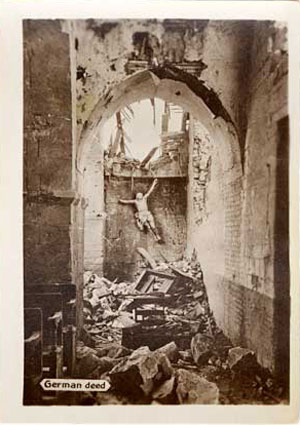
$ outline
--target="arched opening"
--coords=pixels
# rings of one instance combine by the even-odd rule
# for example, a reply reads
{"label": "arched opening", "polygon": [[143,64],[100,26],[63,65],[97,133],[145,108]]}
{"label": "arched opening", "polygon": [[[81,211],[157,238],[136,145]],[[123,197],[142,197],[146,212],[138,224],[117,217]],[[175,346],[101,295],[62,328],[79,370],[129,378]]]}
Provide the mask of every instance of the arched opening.
{"label": "arched opening", "polygon": [[[77,159],[78,177],[78,189],[83,197],[89,197],[87,180],[96,179],[98,195],[93,197],[98,203],[95,209],[97,225],[90,233],[94,239],[95,253],[91,268],[102,274],[104,265],[107,271],[110,254],[120,247],[120,239],[126,240],[126,218],[134,226],[134,217],[126,217],[121,229],[113,227],[114,218],[111,222],[111,235],[107,238],[107,207],[104,200],[105,164],[102,160],[104,152],[103,128],[107,120],[127,106],[139,101],[153,99],[161,99],[166,102],[178,105],[190,118],[190,126],[188,136],[188,164],[187,177],[182,190],[186,191],[185,234],[184,249],[181,249],[181,255],[196,253],[198,257],[206,279],[208,293],[218,324],[223,325],[226,320],[224,305],[224,294],[218,289],[226,276],[226,243],[232,242],[231,229],[223,230],[227,208],[234,196],[235,186],[234,182],[240,179],[242,173],[238,140],[233,123],[214,92],[205,86],[204,82],[195,81],[182,71],[178,74],[174,67],[165,75],[157,69],[138,72],[127,78],[111,90],[99,101],[85,126],[80,139]],[[132,180],[127,175],[127,182],[122,189],[130,199],[139,190],[146,191],[154,177],[149,175],[146,185],[135,179],[136,187],[132,186]],[[110,278],[123,264],[118,263],[115,268],[109,270]],[[133,275],[136,270],[136,263],[127,275]],[[90,237],[86,227],[85,232],[85,242]],[[132,251],[132,245],[125,246],[126,251]],[[107,239],[114,239],[102,244],[103,236]],[[144,244],[147,249],[154,241]],[[168,244],[164,247],[165,255],[168,251]],[[119,205],[114,213],[120,214]],[[124,246],[119,255],[124,255]],[[217,256],[218,268],[214,261]],[[178,199],[175,205],[181,205]],[[90,161],[89,171],[87,165]]]}
{"label": "arched opening", "polygon": [[[98,102],[89,119],[85,124],[80,137],[77,158],[77,169],[82,172],[86,158],[92,145],[99,142],[99,135],[102,127],[106,120],[119,110],[126,106],[143,99],[159,98],[178,105],[202,123],[216,142],[218,149],[222,155],[222,166],[224,173],[231,170],[230,174],[235,177],[241,174],[241,167],[240,152],[237,135],[234,125],[215,92],[208,88],[205,83],[182,71],[177,75],[172,66],[172,72],[163,77],[156,69],[137,72],[123,81],[105,94]],[[234,168],[235,174],[231,173]],[[184,77],[188,78],[186,83]]]}
{"label": "arched opening", "polygon": [[[187,243],[187,188],[189,132],[189,115],[178,106],[155,98],[145,99],[127,106],[107,120],[100,134],[102,142],[102,152],[91,151],[85,171],[85,196],[89,201],[85,216],[85,269],[100,272],[110,279],[133,279],[142,260],[137,250],[141,248],[146,249],[157,262],[166,258],[170,261],[176,261],[184,256]],[[134,200],[138,193],[146,194],[152,186],[154,179],[158,179],[156,186],[147,200],[154,228],[146,228],[138,218],[135,205],[121,205],[120,200]]]}

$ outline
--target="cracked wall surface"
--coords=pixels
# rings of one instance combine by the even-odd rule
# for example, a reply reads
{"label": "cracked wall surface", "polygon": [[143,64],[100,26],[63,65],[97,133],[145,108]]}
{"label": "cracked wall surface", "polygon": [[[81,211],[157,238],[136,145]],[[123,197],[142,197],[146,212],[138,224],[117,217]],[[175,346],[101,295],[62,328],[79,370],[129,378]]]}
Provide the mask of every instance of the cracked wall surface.
{"label": "cracked wall surface", "polygon": [[[85,69],[87,76],[77,80],[77,111],[78,135],[96,104],[99,98],[103,97],[108,91],[123,80],[129,74],[128,65],[132,61],[138,62],[139,69],[165,65],[175,65],[183,70],[187,69],[198,78],[204,81],[207,86],[214,90],[236,124],[242,128],[244,110],[243,108],[245,92],[245,65],[249,58],[252,39],[252,22],[225,21],[167,20],[133,20],[111,21],[98,20],[88,21],[77,20],[72,23],[77,42],[76,55],[77,66]],[[141,53],[141,44],[145,45]]]}

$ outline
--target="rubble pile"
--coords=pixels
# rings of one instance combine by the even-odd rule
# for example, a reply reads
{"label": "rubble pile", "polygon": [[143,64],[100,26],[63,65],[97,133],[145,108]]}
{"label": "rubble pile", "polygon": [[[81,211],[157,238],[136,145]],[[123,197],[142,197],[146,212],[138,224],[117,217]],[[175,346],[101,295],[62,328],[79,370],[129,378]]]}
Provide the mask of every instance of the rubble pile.
{"label": "rubble pile", "polygon": [[201,404],[280,403],[282,390],[273,380],[270,374],[258,365],[253,351],[240,347],[234,347],[217,327],[211,312],[200,266],[197,261],[182,260],[177,262],[156,264],[151,262],[153,268],[146,268],[141,271],[136,282],[112,282],[105,278],[88,272],[85,276],[84,295],[84,326],[81,343],[77,347],[76,378],[107,379],[111,385],[109,392],[85,394],[83,402],[87,404]]}
{"label": "rubble pile", "polygon": [[[119,342],[133,349],[143,345],[149,345],[149,334],[154,337],[150,344],[151,349],[159,348],[169,342],[175,341],[181,350],[189,348],[192,337],[199,332],[212,336],[216,330],[216,325],[210,310],[200,264],[185,260],[172,263],[161,263],[153,269],[144,269],[135,283],[110,281],[104,277],[100,277],[95,274],[85,273],[84,296],[84,329],[89,335],[97,346],[102,343]],[[147,341],[143,341],[145,335]]]}

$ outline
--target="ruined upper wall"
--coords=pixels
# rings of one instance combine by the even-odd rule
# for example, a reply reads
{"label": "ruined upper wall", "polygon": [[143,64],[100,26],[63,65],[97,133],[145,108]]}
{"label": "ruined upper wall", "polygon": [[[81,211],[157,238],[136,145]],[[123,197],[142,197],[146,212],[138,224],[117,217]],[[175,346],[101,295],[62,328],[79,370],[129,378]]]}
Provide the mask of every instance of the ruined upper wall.
{"label": "ruined upper wall", "polygon": [[248,68],[253,26],[253,22],[189,20],[119,20],[115,21],[93,20],[82,21],[78,20],[72,22],[74,44],[73,48],[76,53],[77,71],[77,110],[78,138],[83,125],[88,119],[97,102],[113,87],[130,75],[138,70],[156,66],[173,65],[196,76],[201,79],[219,95],[221,101],[238,128],[239,136],[243,135],[245,119],[243,115],[247,84],[245,72]]}

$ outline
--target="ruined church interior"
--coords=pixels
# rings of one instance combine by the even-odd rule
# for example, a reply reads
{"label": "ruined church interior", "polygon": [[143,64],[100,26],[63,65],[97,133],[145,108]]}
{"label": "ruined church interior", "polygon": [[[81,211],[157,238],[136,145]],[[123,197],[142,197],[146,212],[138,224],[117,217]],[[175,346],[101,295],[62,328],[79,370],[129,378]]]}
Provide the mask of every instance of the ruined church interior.
{"label": "ruined church interior", "polygon": [[[83,20],[23,20],[24,107],[23,225],[24,229],[24,405],[247,404],[289,404],[289,353],[290,293],[289,258],[289,144],[287,27],[276,21],[234,21],[178,19],[114,20],[87,19]],[[41,380],[54,378],[106,380],[110,386],[109,391],[59,391],[54,386],[50,391],[40,386]]]}

